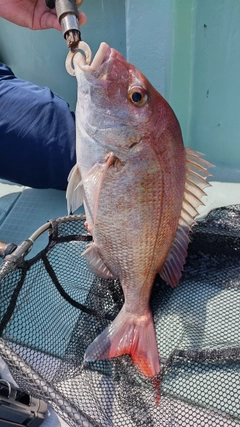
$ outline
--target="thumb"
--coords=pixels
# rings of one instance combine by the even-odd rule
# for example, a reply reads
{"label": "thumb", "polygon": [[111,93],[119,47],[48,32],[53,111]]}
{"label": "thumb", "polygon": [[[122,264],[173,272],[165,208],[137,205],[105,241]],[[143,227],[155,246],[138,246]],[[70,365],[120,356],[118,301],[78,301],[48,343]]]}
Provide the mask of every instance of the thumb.
{"label": "thumb", "polygon": [[81,5],[82,5],[83,1],[84,0],[76,0],[76,5],[78,9]]}

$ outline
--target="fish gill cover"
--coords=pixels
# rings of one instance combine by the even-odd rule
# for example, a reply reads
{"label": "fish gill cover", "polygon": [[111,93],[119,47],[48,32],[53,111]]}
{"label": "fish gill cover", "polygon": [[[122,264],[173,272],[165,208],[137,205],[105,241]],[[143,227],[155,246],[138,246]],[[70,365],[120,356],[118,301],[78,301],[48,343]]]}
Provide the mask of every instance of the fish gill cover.
{"label": "fish gill cover", "polygon": [[120,284],[113,280],[100,279],[92,274],[87,267],[85,259],[78,254],[86,248],[90,238],[86,232],[84,224],[85,218],[81,216],[70,216],[51,221],[49,246],[31,260],[23,260],[12,272],[7,259],[2,263],[1,272],[10,270],[0,282],[1,303],[0,308],[1,331],[0,354],[8,365],[14,379],[22,389],[48,402],[70,426],[133,427],[158,426],[175,427],[194,426],[240,426],[240,392],[239,373],[240,351],[240,206],[230,206],[213,211],[195,226],[189,247],[189,254],[183,275],[177,288],[171,288],[157,275],[151,298],[151,303],[161,363],[159,378],[161,394],[160,401],[156,404],[156,392],[153,382],[140,373],[129,356],[84,363],[83,355],[88,345],[116,316],[123,304],[123,294]]}

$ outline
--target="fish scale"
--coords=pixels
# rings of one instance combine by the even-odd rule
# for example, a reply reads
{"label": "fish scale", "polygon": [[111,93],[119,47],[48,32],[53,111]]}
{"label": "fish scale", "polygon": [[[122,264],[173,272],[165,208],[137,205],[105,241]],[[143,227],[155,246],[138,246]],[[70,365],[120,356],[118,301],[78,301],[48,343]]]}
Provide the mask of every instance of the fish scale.
{"label": "fish scale", "polygon": [[70,173],[67,194],[69,210],[75,210],[82,202],[85,208],[87,228],[92,235],[93,241],[83,253],[92,271],[97,275],[104,278],[119,279],[123,289],[124,305],[115,319],[88,347],[85,354],[85,361],[93,361],[130,354],[134,363],[142,373],[148,377],[156,376],[160,369],[160,364],[153,321],[149,303],[152,288],[157,272],[172,287],[176,286],[180,279],[187,254],[189,239],[188,234],[191,229],[207,183],[209,163],[202,159],[201,154],[189,149],[184,149],[180,126],[171,108],[161,95],[156,91],[140,71],[126,61],[117,51],[102,43],[91,65],[87,64],[80,53],[76,54],[74,61],[78,86],[78,100],[76,113],[77,133],[77,164]]}
{"label": "fish scale", "polygon": [[[122,252],[124,249],[131,254],[134,248],[139,251],[145,252],[141,242],[146,241],[152,233],[155,240],[156,234],[150,232],[157,226],[153,222],[151,216],[147,222],[146,217],[153,210],[154,198],[146,198],[147,189],[141,188],[141,176],[134,174],[128,178],[123,171],[121,180],[118,176],[116,180],[114,180],[109,170],[109,174],[106,178],[101,193],[101,200],[98,209],[98,222],[95,229],[96,239],[100,240],[102,239],[97,237],[99,231],[103,236],[112,233],[112,240],[115,247],[117,244],[117,256],[122,259]],[[156,175],[155,180],[154,192],[157,198],[158,191],[157,186],[160,187],[161,182]],[[112,214],[109,220],[109,206],[111,206]],[[133,168],[130,164],[128,167],[133,171]],[[146,168],[149,166],[146,160]],[[154,181],[151,179],[149,185]],[[132,262],[137,261],[135,257]],[[113,196],[117,193],[117,197]],[[119,234],[119,238],[115,237]],[[139,207],[141,204],[141,210]]]}

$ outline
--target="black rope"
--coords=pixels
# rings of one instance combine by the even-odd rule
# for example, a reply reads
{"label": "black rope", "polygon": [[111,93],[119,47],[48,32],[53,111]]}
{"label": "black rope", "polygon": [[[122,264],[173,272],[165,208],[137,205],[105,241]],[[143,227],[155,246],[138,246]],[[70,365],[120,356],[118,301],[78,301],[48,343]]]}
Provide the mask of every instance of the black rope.
{"label": "black rope", "polygon": [[76,308],[86,313],[94,316],[101,319],[111,320],[111,322],[114,318],[112,315],[108,314],[102,314],[95,310],[89,308],[78,302],[69,296],[69,294],[64,290],[62,286],[59,282],[57,277],[52,267],[47,258],[45,253],[42,254],[42,259],[47,272],[48,273],[56,288],[62,297],[70,304]]}
{"label": "black rope", "polygon": [[22,273],[21,278],[18,283],[14,290],[14,291],[10,300],[10,302],[6,311],[4,315],[0,324],[0,338],[2,335],[4,330],[11,318],[13,314],[16,304],[18,296],[22,288],[26,276],[27,270],[26,268],[22,269],[21,267],[21,271]]}

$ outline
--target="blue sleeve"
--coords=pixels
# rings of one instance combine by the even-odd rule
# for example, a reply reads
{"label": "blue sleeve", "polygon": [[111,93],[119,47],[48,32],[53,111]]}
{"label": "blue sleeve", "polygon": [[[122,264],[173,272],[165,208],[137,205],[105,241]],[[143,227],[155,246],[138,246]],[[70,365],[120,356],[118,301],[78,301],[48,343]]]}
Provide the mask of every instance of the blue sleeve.
{"label": "blue sleeve", "polygon": [[37,188],[52,188],[65,190],[67,185],[67,178],[70,171],[75,162],[75,119],[74,114],[70,112],[68,104],[48,88],[42,88],[29,82],[17,78],[7,66],[1,63],[0,65],[0,178],[15,182],[20,184]]}

